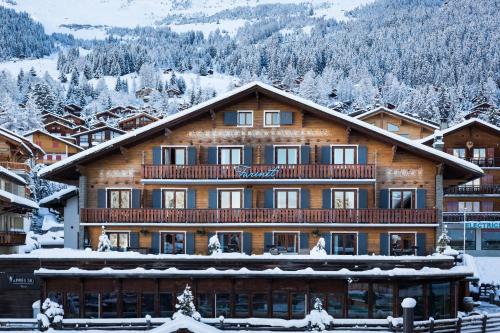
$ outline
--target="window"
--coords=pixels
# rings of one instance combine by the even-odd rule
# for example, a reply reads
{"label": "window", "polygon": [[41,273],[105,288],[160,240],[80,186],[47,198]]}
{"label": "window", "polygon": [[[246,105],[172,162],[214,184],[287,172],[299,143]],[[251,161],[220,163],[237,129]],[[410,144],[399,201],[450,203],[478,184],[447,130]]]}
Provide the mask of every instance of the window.
{"label": "window", "polygon": [[413,207],[413,190],[390,190],[391,194],[391,208],[394,209],[412,209]]}
{"label": "window", "polygon": [[399,135],[403,137],[408,139],[409,138],[409,134],[405,133],[400,133]]}
{"label": "window", "polygon": [[288,294],[284,292],[274,292],[272,295],[272,299],[273,303],[272,308],[273,314],[273,318],[277,318],[288,319]]}
{"label": "window", "polygon": [[70,292],[66,294],[66,307],[64,315],[67,318],[79,318],[80,316],[80,299],[79,294]]}
{"label": "window", "polygon": [[276,203],[275,208],[294,209],[299,208],[299,190],[275,190],[275,201]]}
{"label": "window", "polygon": [[376,319],[384,319],[392,315],[393,297],[393,288],[391,284],[379,283],[373,283],[372,288],[373,312],[372,317]]}
{"label": "window", "polygon": [[152,293],[143,293],[141,299],[141,316],[144,317],[147,315],[154,316],[155,312],[154,307],[154,294]]}
{"label": "window", "polygon": [[458,211],[461,212],[480,212],[480,202],[477,201],[473,202],[464,202],[460,201],[459,203],[458,201]]}
{"label": "window", "polygon": [[92,319],[99,318],[99,293],[95,292],[93,293],[86,293],[84,296],[84,314],[85,318],[90,318]]}
{"label": "window", "polygon": [[101,131],[102,132],[97,132],[92,134],[92,142],[96,144],[101,143],[105,141],[105,132]]}
{"label": "window", "polygon": [[216,310],[215,317],[223,316],[227,318],[231,316],[230,308],[231,298],[231,294],[227,293],[216,293],[215,296],[215,308]]}
{"label": "window", "polygon": [[79,143],[81,147],[88,147],[89,145],[89,140],[88,135],[81,135],[79,138]]}
{"label": "window", "polygon": [[108,208],[130,208],[131,204],[131,190],[127,189],[111,189],[113,190],[108,190],[107,195],[108,193]]}
{"label": "window", "polygon": [[291,294],[291,315],[292,319],[301,319],[305,317],[306,305],[306,298],[305,294],[301,293],[295,293]]}
{"label": "window", "polygon": [[264,111],[264,127],[279,127],[280,125],[280,115],[279,111]]}
{"label": "window", "polygon": [[478,160],[485,160],[486,156],[486,148],[473,148],[473,159]]}
{"label": "window", "polygon": [[357,197],[357,191],[355,190],[336,190],[336,189],[332,191],[333,193],[332,197],[333,199],[333,203],[332,207],[336,209],[353,209],[357,207],[356,201]]}
{"label": "window", "polygon": [[390,244],[391,246],[390,251],[390,255],[394,256],[405,255],[415,255],[416,247],[416,241],[414,233],[390,233]]}
{"label": "window", "polygon": [[387,130],[391,132],[396,132],[400,130],[399,126],[396,125],[391,123],[388,123],[387,126]]}
{"label": "window", "polygon": [[451,286],[449,282],[445,282],[443,283],[434,283],[430,285],[429,301],[430,307],[430,311],[429,315],[436,319],[445,319],[451,317],[451,306],[452,302],[451,297]]}
{"label": "window", "polygon": [[357,147],[353,146],[347,147],[334,146],[332,149],[333,153],[333,164],[355,164],[357,160]]}
{"label": "window", "polygon": [[211,299],[211,294],[199,293],[197,295],[197,308],[199,312],[202,317],[207,318],[213,317],[213,305]]}
{"label": "window", "polygon": [[[397,304],[401,304],[404,298],[412,298],[416,300],[416,305],[414,314],[416,320],[423,320],[424,314],[424,294],[422,285],[405,285],[399,284],[399,300]],[[403,312],[401,306],[399,310],[401,316]]]}
{"label": "window", "polygon": [[466,149],[464,148],[453,148],[453,156],[464,159],[466,158]]}
{"label": "window", "polygon": [[348,284],[348,318],[368,318],[368,293],[369,287],[368,283],[358,283],[357,282]]}
{"label": "window", "polygon": [[341,318],[344,317],[344,295],[341,293],[336,294],[332,293],[328,293],[327,296],[327,312],[331,315],[337,318]]}
{"label": "window", "polygon": [[122,309],[123,314],[123,318],[136,318],[138,317],[137,308],[137,293],[129,292],[124,292],[122,298],[123,299],[122,304],[123,308]]}
{"label": "window", "polygon": [[184,190],[164,190],[163,193],[163,207],[166,209],[185,209],[186,207],[186,191]]}
{"label": "window", "polygon": [[357,233],[333,233],[331,237],[332,237],[332,254],[339,255],[357,255]]}
{"label": "window", "polygon": [[242,251],[241,240],[241,232],[224,232],[222,233],[218,233],[219,243],[220,241],[222,252],[227,253],[237,252],[241,252]]}
{"label": "window", "polygon": [[220,147],[219,150],[219,164],[224,165],[237,165],[241,164],[242,158],[242,148],[240,147]]}
{"label": "window", "polygon": [[174,302],[174,296],[172,293],[168,292],[161,292],[159,293],[160,307],[160,316],[163,317],[171,317],[173,314],[175,310],[173,300]]}
{"label": "window", "polygon": [[249,316],[249,295],[245,294],[240,294],[236,293],[235,296],[235,317],[238,318],[248,318]]}
{"label": "window", "polygon": [[185,233],[161,233],[161,252],[164,254],[185,254]]}
{"label": "window", "polygon": [[273,243],[280,253],[298,253],[298,233],[274,233],[273,235],[274,239]]}
{"label": "window", "polygon": [[[462,228],[461,230],[455,229],[451,229],[453,230],[448,230],[448,234],[451,239],[450,246],[454,249],[458,250],[462,250],[464,245],[463,237],[464,237]],[[466,237],[465,248],[467,250],[475,250],[476,246],[475,235],[475,230],[471,229],[466,229],[465,236]]]}
{"label": "window", "polygon": [[292,147],[275,147],[275,164],[289,164],[293,165],[298,164],[299,160],[299,147],[294,146]]}
{"label": "window", "polygon": [[237,122],[238,127],[252,127],[253,125],[253,112],[251,111],[238,111],[238,115]]}
{"label": "window", "polygon": [[242,207],[242,191],[240,190],[219,190],[218,193],[219,199],[219,203],[218,207],[221,209],[238,209]]}
{"label": "window", "polygon": [[482,235],[481,242],[482,250],[500,250],[500,231],[492,230],[481,230],[481,237]]}
{"label": "window", "polygon": [[185,165],[187,160],[187,149],[184,147],[167,147],[163,148],[163,164],[170,165]]}
{"label": "window", "polygon": [[111,243],[113,249],[118,250],[126,250],[129,246],[129,233],[127,232],[107,232],[108,237]]}
{"label": "window", "polygon": [[116,318],[117,314],[117,293],[115,292],[109,292],[107,293],[103,293],[102,296],[102,314],[101,318]]}
{"label": "window", "polygon": [[252,317],[259,318],[263,318],[268,317],[268,298],[267,294],[254,294],[252,298]]}

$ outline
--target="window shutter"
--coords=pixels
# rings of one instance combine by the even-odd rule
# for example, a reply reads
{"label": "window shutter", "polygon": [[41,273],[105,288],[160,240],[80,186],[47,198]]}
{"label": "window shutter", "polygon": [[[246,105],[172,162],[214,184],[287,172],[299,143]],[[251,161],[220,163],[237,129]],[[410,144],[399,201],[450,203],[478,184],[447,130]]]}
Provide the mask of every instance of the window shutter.
{"label": "window shutter", "polygon": [[300,191],[301,197],[300,206],[301,204],[300,208],[305,209],[311,208],[310,207],[310,194],[309,189],[303,188]]}
{"label": "window shutter", "polygon": [[310,162],[310,150],[311,150],[309,145],[302,145],[301,148],[301,154],[300,158],[301,160],[301,164],[309,164]]}
{"label": "window shutter", "polygon": [[417,201],[416,203],[417,209],[425,209],[426,207],[426,196],[427,190],[422,188],[418,188],[420,189],[417,189]]}
{"label": "window shutter", "polygon": [[195,209],[196,207],[196,190],[194,189],[188,189],[187,192],[187,198],[186,207],[189,209]]}
{"label": "window shutter", "polygon": [[272,232],[267,232],[265,233],[264,234],[264,253],[268,252],[273,245],[273,236]]}
{"label": "window shutter", "polygon": [[243,252],[248,255],[251,255],[252,253],[252,233],[248,232],[244,232],[243,235]]}
{"label": "window shutter", "polygon": [[425,256],[426,254],[426,234],[424,233],[417,233],[417,255],[420,256]]}
{"label": "window shutter", "polygon": [[300,235],[300,250],[309,250],[309,235],[310,234],[301,232]]}
{"label": "window shutter", "polygon": [[244,189],[244,208],[248,209],[251,208],[252,208],[253,198],[253,193],[252,189]]}
{"label": "window shutter", "polygon": [[208,164],[217,164],[217,147],[208,147]]}
{"label": "window shutter", "polygon": [[358,254],[361,255],[365,255],[368,253],[367,250],[367,233],[360,233],[362,232],[358,233]]}
{"label": "window shutter", "polygon": [[153,208],[157,209],[161,209],[162,207],[162,194],[160,189],[154,189],[152,192],[152,204]]}
{"label": "window shutter", "polygon": [[132,189],[132,208],[140,208],[141,206],[141,190],[139,189]]}
{"label": "window shutter", "polygon": [[264,193],[264,208],[274,208],[274,197],[273,199],[274,194],[273,189],[266,189]]}
{"label": "window shutter", "polygon": [[152,151],[153,159],[153,164],[156,165],[161,165],[162,163],[162,151],[161,147],[153,147]]}
{"label": "window shutter", "polygon": [[190,165],[194,165],[196,164],[197,156],[197,151],[196,147],[192,146],[189,146],[187,149],[187,164]]}
{"label": "window shutter", "polygon": [[482,212],[493,212],[493,201],[483,201],[480,203],[481,207],[480,207]]}
{"label": "window shutter", "polygon": [[155,254],[159,254],[160,244],[160,236],[159,232],[151,232],[151,253]]}
{"label": "window shutter", "polygon": [[133,249],[138,249],[139,247],[139,233],[135,232],[131,232],[130,235],[130,242],[129,247]]}
{"label": "window shutter", "polygon": [[266,145],[265,148],[264,159],[264,163],[270,165],[270,164],[274,164],[274,147],[271,145]]}
{"label": "window shutter", "polygon": [[322,208],[325,209],[330,209],[332,208],[331,189],[323,189],[322,196]]}
{"label": "window shutter", "polygon": [[367,147],[363,145],[359,145],[361,146],[358,146],[358,164],[367,164]]}
{"label": "window shutter", "polygon": [[325,241],[325,250],[327,254],[331,254],[331,234],[329,233],[323,233],[322,236]]}
{"label": "window shutter", "polygon": [[450,212],[458,212],[458,202],[448,202],[447,205],[447,211]]}
{"label": "window shutter", "polygon": [[289,111],[281,111],[280,114],[280,125],[292,125],[293,123],[293,112]]}
{"label": "window shutter", "polygon": [[245,146],[244,149],[243,156],[244,160],[244,164],[247,166],[251,166],[253,163],[253,151],[252,146]]}
{"label": "window shutter", "polygon": [[331,146],[322,146],[321,149],[321,163],[324,164],[331,164]]}
{"label": "window shutter", "polygon": [[217,209],[217,190],[215,189],[209,189],[208,195],[209,193],[208,203],[209,209]]}
{"label": "window shutter", "polygon": [[379,208],[386,209],[390,208],[389,207],[389,190],[387,189],[381,189],[379,193]]}
{"label": "window shutter", "polygon": [[358,194],[358,208],[363,209],[369,208],[368,207],[368,190],[366,189],[359,189]]}
{"label": "window shutter", "polygon": [[235,111],[225,111],[227,112],[223,112],[224,118],[224,125],[237,125],[237,112]]}
{"label": "window shutter", "polygon": [[380,249],[380,255],[389,255],[389,234],[387,233],[381,233],[380,236],[380,245],[379,243]]}
{"label": "window shutter", "polygon": [[106,208],[107,206],[106,194],[106,190],[104,189],[99,189],[97,190],[98,204],[98,208]]}
{"label": "window shutter", "polygon": [[187,232],[186,235],[186,254],[195,254],[195,234],[192,232]]}

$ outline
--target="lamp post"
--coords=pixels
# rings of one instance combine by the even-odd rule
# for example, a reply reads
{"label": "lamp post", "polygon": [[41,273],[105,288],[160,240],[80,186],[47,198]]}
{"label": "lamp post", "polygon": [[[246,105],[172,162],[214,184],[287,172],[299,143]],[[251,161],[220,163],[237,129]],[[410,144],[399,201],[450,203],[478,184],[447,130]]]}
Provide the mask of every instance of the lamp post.
{"label": "lamp post", "polygon": [[466,250],[466,216],[467,208],[468,207],[464,206],[463,217],[463,254],[465,254]]}

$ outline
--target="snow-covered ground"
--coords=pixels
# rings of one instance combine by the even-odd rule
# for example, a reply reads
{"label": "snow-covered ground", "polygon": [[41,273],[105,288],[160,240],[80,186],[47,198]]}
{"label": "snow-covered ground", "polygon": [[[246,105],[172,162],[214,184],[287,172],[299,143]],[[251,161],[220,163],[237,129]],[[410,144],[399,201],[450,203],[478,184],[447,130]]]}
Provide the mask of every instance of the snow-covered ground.
{"label": "snow-covered ground", "polygon": [[477,273],[481,283],[489,283],[500,284],[500,275],[499,271],[500,263],[500,257],[474,257],[475,265],[476,265]]}

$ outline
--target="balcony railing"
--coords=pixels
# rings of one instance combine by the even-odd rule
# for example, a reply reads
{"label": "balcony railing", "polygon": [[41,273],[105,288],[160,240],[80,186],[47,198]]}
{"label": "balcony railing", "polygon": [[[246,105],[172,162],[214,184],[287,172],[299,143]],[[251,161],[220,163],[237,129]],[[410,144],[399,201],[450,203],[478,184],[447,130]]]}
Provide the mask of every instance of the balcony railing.
{"label": "balcony railing", "polygon": [[411,224],[416,223],[431,224],[436,222],[436,211],[432,209],[265,209],[151,209],[147,208],[139,209],[82,208],[81,213],[81,222],[98,223],[103,223],[107,222],[114,223],[128,222],[133,223],[251,223],[344,223],[395,224]]}
{"label": "balcony railing", "polygon": [[482,167],[500,167],[500,158],[495,158],[466,158],[464,159],[470,162]]}
{"label": "balcony railing", "polygon": [[23,232],[0,232],[0,246],[4,246],[21,245],[25,244],[26,236],[27,235]]}
{"label": "balcony railing", "polygon": [[470,194],[500,194],[500,185],[492,184],[486,184],[484,185],[468,185],[456,186],[445,189],[445,194],[454,194],[452,195],[463,194],[465,195]]}
{"label": "balcony railing", "polygon": [[463,222],[464,220],[467,222],[500,222],[500,212],[466,212],[465,214],[462,212],[443,212],[443,222]]}
{"label": "balcony railing", "polygon": [[15,171],[21,171],[27,173],[30,171],[30,166],[27,164],[18,162],[0,161],[0,166],[1,166],[7,169]]}
{"label": "balcony railing", "polygon": [[349,165],[317,164],[299,164],[295,165],[256,165],[246,166],[224,165],[143,165],[143,177],[146,179],[371,179],[375,178],[375,165],[371,164],[353,164]]}

